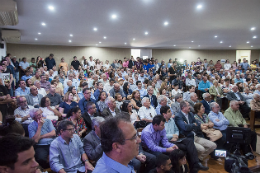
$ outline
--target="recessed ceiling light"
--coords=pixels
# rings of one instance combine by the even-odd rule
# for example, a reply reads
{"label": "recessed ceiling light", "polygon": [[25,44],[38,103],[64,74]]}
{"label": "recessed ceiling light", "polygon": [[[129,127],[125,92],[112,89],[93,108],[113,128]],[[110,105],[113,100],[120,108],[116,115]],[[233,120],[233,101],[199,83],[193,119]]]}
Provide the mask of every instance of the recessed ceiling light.
{"label": "recessed ceiling light", "polygon": [[195,41],[190,41],[193,42]]}
{"label": "recessed ceiling light", "polygon": [[164,21],[164,24],[166,27],[169,23],[166,21],[165,23]]}
{"label": "recessed ceiling light", "polygon": [[113,19],[116,19],[117,17],[118,16],[114,14],[110,17]]}
{"label": "recessed ceiling light", "polygon": [[105,36],[102,38],[106,39],[108,37]]}
{"label": "recessed ceiling light", "polygon": [[36,37],[35,40],[38,40]]}
{"label": "recessed ceiling light", "polygon": [[68,42],[72,42],[70,39]]}
{"label": "recessed ceiling light", "polygon": [[223,43],[223,41],[220,41],[220,43]]}
{"label": "recessed ceiling light", "polygon": [[200,5],[197,5],[197,9],[201,9],[203,7],[200,3]]}
{"label": "recessed ceiling light", "polygon": [[213,37],[217,38],[219,36],[216,35]]}
{"label": "recessed ceiling light", "polygon": [[97,31],[97,28],[93,28],[94,31]]}
{"label": "recessed ceiling light", "polygon": [[124,44],[126,45],[128,43],[125,42]]}
{"label": "recessed ceiling light", "polygon": [[145,35],[148,35],[148,32],[145,32]]}
{"label": "recessed ceiling light", "polygon": [[189,48],[191,48],[190,46]]}
{"label": "recessed ceiling light", "polygon": [[177,45],[172,45],[175,47]]}
{"label": "recessed ceiling light", "polygon": [[247,41],[247,44],[251,42]]}
{"label": "recessed ceiling light", "polygon": [[73,37],[73,34],[70,34],[70,37]]}
{"label": "recessed ceiling light", "polygon": [[100,44],[102,43],[100,42],[99,42]]}
{"label": "recessed ceiling light", "polygon": [[253,47],[252,45],[251,47]]}
{"label": "recessed ceiling light", "polygon": [[231,47],[231,46],[232,45],[228,46]]}
{"label": "recessed ceiling light", "polygon": [[40,31],[38,34],[39,35],[41,35]]}
{"label": "recessed ceiling light", "polygon": [[46,26],[46,25],[43,21],[41,24],[42,26]]}
{"label": "recessed ceiling light", "polygon": [[257,38],[257,36],[253,36],[253,38]]}
{"label": "recessed ceiling light", "polygon": [[55,9],[54,6],[50,6],[52,5],[48,6],[48,9],[52,11],[56,10]]}
{"label": "recessed ceiling light", "polygon": [[135,40],[135,38],[132,39]]}
{"label": "recessed ceiling light", "polygon": [[252,26],[251,31],[254,31],[255,29],[255,27],[253,27]]}
{"label": "recessed ceiling light", "polygon": [[200,45],[197,46],[200,47]]}

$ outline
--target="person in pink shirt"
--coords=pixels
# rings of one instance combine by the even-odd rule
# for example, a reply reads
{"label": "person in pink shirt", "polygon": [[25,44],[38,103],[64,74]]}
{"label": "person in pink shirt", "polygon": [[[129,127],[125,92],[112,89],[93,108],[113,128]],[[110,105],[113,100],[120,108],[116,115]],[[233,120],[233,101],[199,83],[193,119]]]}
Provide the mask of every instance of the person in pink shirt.
{"label": "person in pink shirt", "polygon": [[129,68],[128,67],[129,62],[126,57],[124,57],[123,67]]}

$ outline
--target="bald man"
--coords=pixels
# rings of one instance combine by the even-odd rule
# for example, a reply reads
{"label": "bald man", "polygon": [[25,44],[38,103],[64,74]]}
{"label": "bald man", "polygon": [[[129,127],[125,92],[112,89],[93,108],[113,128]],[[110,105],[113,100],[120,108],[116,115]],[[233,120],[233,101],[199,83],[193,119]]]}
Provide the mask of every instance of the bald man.
{"label": "bald man", "polygon": [[125,99],[125,95],[122,89],[121,89],[119,84],[117,83],[115,83],[113,88],[109,91],[111,97],[115,98],[115,94],[118,93],[124,98],[122,99]]}
{"label": "bald man", "polygon": [[40,102],[43,96],[42,94],[39,94],[36,86],[31,86],[30,89],[30,94],[25,96],[26,100],[27,100],[27,104],[31,106],[38,107],[39,107]]}

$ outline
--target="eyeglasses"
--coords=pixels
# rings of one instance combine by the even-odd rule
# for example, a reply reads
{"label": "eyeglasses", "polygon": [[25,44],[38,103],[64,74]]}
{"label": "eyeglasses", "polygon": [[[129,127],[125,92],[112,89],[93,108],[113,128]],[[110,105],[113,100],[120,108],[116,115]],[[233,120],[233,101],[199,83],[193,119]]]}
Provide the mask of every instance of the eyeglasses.
{"label": "eyeglasses", "polygon": [[64,129],[64,131],[67,130],[71,132],[75,131],[75,128],[70,128],[72,129]]}
{"label": "eyeglasses", "polygon": [[137,140],[138,136],[137,132],[132,138],[126,139],[124,140]]}

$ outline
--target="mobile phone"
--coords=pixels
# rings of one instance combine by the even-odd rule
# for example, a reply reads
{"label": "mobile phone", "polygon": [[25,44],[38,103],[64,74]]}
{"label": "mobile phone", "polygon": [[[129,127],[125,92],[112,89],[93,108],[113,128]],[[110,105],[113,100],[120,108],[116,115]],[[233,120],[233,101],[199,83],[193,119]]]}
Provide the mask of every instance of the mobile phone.
{"label": "mobile phone", "polygon": [[226,151],[224,150],[215,150],[215,156],[220,157],[226,157]]}

